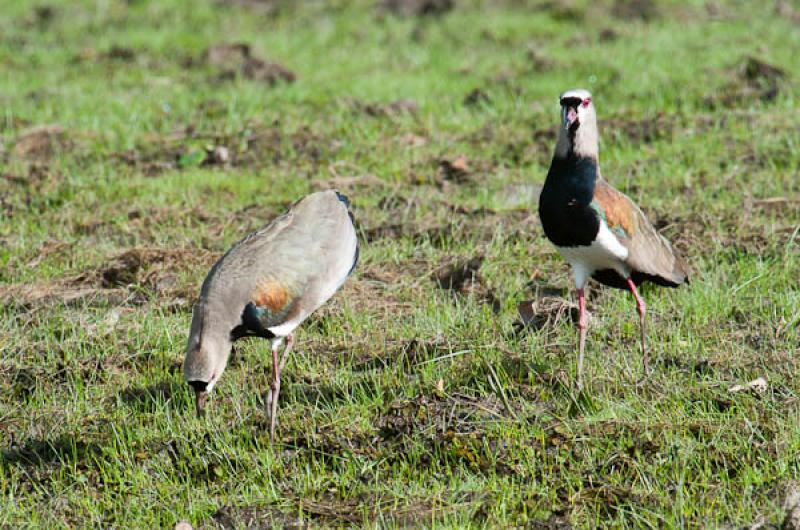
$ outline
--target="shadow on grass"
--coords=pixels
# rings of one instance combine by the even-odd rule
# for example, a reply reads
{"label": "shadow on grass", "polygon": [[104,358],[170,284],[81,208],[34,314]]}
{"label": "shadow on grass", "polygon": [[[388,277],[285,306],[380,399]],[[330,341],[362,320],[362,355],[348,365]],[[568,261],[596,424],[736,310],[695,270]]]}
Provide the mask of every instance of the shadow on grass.
{"label": "shadow on grass", "polygon": [[188,398],[189,396],[189,390],[188,386],[170,379],[166,380],[146,386],[130,387],[122,391],[118,394],[118,398],[125,404],[134,410],[142,412],[153,413],[170,402],[174,396],[181,406],[183,400],[187,400],[185,405],[189,406]]}
{"label": "shadow on grass", "polygon": [[13,446],[2,451],[2,463],[9,465],[18,465],[24,467],[39,467],[58,463],[64,465],[70,465],[83,463],[94,456],[101,454],[102,448],[98,443],[81,441],[70,435],[65,434],[51,439],[35,439],[27,441],[24,445],[17,447]]}

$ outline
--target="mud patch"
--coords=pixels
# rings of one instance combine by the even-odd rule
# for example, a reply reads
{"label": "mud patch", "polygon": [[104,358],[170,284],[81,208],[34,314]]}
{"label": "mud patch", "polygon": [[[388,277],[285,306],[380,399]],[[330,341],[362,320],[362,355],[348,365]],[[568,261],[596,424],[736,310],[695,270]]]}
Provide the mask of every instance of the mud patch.
{"label": "mud patch", "polygon": [[50,159],[60,152],[68,149],[70,144],[66,136],[66,132],[63,126],[56,124],[50,125],[43,125],[31,128],[21,133],[16,142],[12,151],[12,154],[18,157],[30,160],[39,161]]}
{"label": "mud patch", "polygon": [[483,255],[472,258],[459,259],[439,269],[433,276],[437,285],[441,288],[466,297],[473,297],[479,301],[490,305],[493,311],[499,312],[501,305],[493,290],[486,285],[479,271],[484,259]]}
{"label": "mud patch", "polygon": [[144,303],[151,296],[166,302],[170,308],[188,308],[189,301],[194,297],[196,285],[180,280],[179,272],[192,268],[209,268],[220,254],[201,249],[134,248],[111,257],[106,264],[78,274],[50,281],[31,284],[16,284],[0,286],[0,300],[27,308],[33,308],[56,301],[69,305],[74,303],[87,304],[106,304],[115,305]]}
{"label": "mud patch", "polygon": [[635,144],[648,144],[659,140],[672,138],[676,125],[675,118],[662,113],[651,117],[639,120],[634,120],[621,117],[611,117],[604,121],[603,126],[603,130],[617,140],[623,138]]}
{"label": "mud patch", "polygon": [[731,80],[714,93],[707,95],[704,99],[705,105],[710,109],[734,107],[751,104],[754,100],[766,103],[773,102],[786,87],[788,76],[785,70],[752,56],[748,56],[743,58],[738,66],[733,69],[730,74]]}
{"label": "mud patch", "polygon": [[298,78],[294,72],[278,63],[265,60],[254,55],[249,44],[243,43],[221,43],[209,47],[204,54],[205,63],[219,71],[218,79],[233,79],[241,77],[273,86],[280,82],[292,83]]}
{"label": "mud patch", "polygon": [[452,157],[443,157],[437,160],[438,170],[438,175],[441,180],[461,184],[466,183],[471,181],[473,171],[471,166],[464,154]]}
{"label": "mud patch", "polygon": [[440,16],[452,10],[455,6],[455,0],[383,0],[378,3],[378,13],[390,13],[395,15],[406,16],[424,17],[429,16]]}
{"label": "mud patch", "polygon": [[372,117],[398,117],[406,115],[415,115],[419,112],[419,107],[415,100],[408,99],[401,99],[385,103],[352,101],[352,105],[355,110]]}
{"label": "mud patch", "polygon": [[217,528],[225,530],[230,530],[241,528],[254,530],[268,528],[304,529],[309,528],[309,524],[305,519],[285,513],[276,507],[264,506],[250,506],[244,507],[224,506],[211,515],[211,520],[198,527],[200,529],[208,529]]}
{"label": "mud patch", "polygon": [[523,301],[517,306],[519,319],[514,325],[514,330],[518,333],[526,329],[540,330],[546,328],[554,328],[560,326],[562,321],[568,319],[575,325],[579,319],[579,309],[577,305],[563,298],[554,296],[544,296],[536,300]]}
{"label": "mud patch", "polygon": [[639,20],[644,22],[648,22],[652,21],[660,16],[659,8],[655,0],[616,0],[611,10],[612,15],[627,22],[633,20]]}
{"label": "mud patch", "polygon": [[491,99],[487,92],[479,88],[475,88],[466,94],[463,100],[463,105],[470,107],[474,107],[482,105],[487,105],[491,103]]}

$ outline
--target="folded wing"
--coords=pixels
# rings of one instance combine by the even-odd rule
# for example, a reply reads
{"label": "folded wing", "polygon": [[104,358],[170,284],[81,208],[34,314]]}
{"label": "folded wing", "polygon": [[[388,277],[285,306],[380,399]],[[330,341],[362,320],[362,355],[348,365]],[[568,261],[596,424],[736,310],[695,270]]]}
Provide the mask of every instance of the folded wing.
{"label": "folded wing", "polygon": [[688,268],[668,240],[659,234],[635,203],[628,197],[615,189],[602,179],[598,179],[596,185],[592,204],[617,238],[629,251],[626,263],[631,269],[633,279],[638,283],[647,280],[662,285],[676,287],[687,280]]}

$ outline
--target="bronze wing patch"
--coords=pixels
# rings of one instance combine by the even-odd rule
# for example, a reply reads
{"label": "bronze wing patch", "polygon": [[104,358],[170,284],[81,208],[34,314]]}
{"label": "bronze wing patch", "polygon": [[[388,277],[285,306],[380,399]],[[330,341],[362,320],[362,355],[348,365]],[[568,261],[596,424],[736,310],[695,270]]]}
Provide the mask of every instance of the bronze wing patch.
{"label": "bronze wing patch", "polygon": [[251,296],[252,301],[259,307],[268,308],[273,315],[279,313],[287,304],[290,298],[290,294],[288,290],[282,283],[272,280],[267,280],[259,283]]}
{"label": "bronze wing patch", "polygon": [[630,238],[636,233],[636,225],[633,205],[628,197],[613,188],[604,181],[598,181],[596,185],[592,204],[604,219],[612,231],[619,236]]}

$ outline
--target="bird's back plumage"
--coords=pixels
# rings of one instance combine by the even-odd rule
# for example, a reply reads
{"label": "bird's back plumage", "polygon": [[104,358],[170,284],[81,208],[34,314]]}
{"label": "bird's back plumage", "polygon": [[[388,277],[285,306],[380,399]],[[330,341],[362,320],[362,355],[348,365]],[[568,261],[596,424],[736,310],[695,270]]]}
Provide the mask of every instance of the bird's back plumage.
{"label": "bird's back plumage", "polygon": [[233,313],[236,319],[241,318],[233,338],[250,335],[265,336],[283,336],[289,333],[316,309],[331,297],[351,273],[357,259],[357,237],[346,198],[334,190],[309,195],[293,205],[289,211],[266,226],[249,235],[233,246],[214,266],[203,284],[199,303],[205,304],[205,319],[213,319],[215,312]]}
{"label": "bird's back plumage", "polygon": [[[592,205],[617,239],[628,251],[625,263],[631,270],[631,278],[638,286],[646,280],[663,286],[676,287],[687,280],[688,271],[685,263],[666,238],[660,235],[641,210],[628,196],[615,189],[603,179],[598,179],[595,186]],[[624,279],[612,271],[603,270],[595,273],[594,278],[607,285],[623,289],[627,288]]]}

